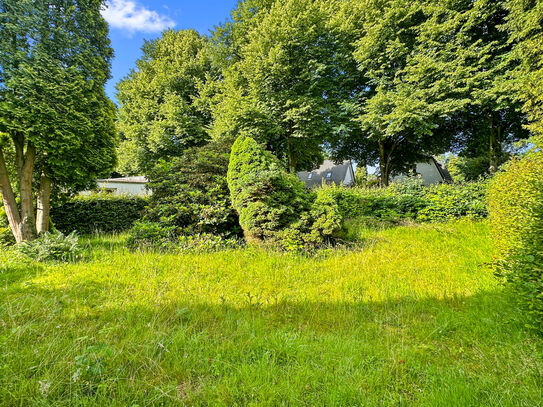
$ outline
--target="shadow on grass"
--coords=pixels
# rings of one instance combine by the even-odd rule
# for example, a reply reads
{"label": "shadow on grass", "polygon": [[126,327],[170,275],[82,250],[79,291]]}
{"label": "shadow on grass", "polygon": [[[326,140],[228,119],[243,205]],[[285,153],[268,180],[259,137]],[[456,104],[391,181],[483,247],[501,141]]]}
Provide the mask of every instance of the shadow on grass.
{"label": "shadow on grass", "polygon": [[[245,301],[234,305],[226,299],[222,304],[147,298],[135,303],[129,285],[118,285],[114,288],[125,295],[109,299],[104,284],[91,281],[53,290],[33,285],[20,292],[18,298],[24,295],[43,302],[9,319],[6,328],[26,327],[18,337],[5,342],[10,352],[4,364],[16,363],[23,373],[36,364],[40,370],[36,377],[54,376],[59,384],[47,397],[51,405],[70,405],[76,398],[90,399],[96,406],[113,398],[121,405],[417,405],[535,405],[541,393],[541,340],[525,334],[520,316],[505,293],[500,291],[482,292],[472,296],[455,296],[441,299],[404,297],[382,302],[370,301],[348,302],[261,301],[248,295]],[[22,387],[20,391],[24,400],[40,396]],[[15,396],[15,375],[4,382]],[[90,371],[82,382],[74,383],[73,375]],[[25,356],[25,343],[37,353]]]}

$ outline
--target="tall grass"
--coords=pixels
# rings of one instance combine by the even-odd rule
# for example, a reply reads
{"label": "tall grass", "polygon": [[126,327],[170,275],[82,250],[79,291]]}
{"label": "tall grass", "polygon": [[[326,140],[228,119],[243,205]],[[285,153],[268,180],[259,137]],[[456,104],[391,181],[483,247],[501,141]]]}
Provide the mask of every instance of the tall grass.
{"label": "tall grass", "polygon": [[122,236],[91,239],[88,259],[80,263],[39,265],[16,257],[12,252],[0,252],[0,405],[113,405],[117,406],[174,405],[461,405],[540,405],[542,398],[542,341],[523,332],[523,321],[486,265],[493,255],[485,223],[458,222],[438,225],[415,225],[372,231],[353,223],[349,232],[362,240],[357,248],[324,250],[312,257],[246,248],[214,253],[188,253],[180,255],[125,251]]}

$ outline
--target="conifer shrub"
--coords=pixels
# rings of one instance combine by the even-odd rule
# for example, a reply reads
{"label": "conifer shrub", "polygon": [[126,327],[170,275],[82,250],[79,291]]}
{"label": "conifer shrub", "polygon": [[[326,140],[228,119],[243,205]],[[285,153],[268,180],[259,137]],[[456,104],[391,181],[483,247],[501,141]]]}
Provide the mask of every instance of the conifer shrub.
{"label": "conifer shrub", "polygon": [[176,238],[183,235],[211,234],[228,238],[241,236],[241,231],[237,214],[230,201],[230,195],[226,178],[230,154],[230,144],[211,141],[206,145],[187,149],[182,157],[175,158],[168,161],[160,161],[148,175],[149,187],[153,192],[145,212],[144,220],[150,222],[157,222],[165,227],[172,228],[173,234]]}
{"label": "conifer shrub", "polygon": [[233,206],[239,215],[240,222],[247,242],[277,244],[287,249],[298,249],[309,245],[314,246],[330,241],[341,228],[342,220],[337,203],[328,197],[307,191],[304,184],[293,174],[288,173],[278,159],[259,145],[254,139],[246,136],[239,136],[232,148],[227,177]]}
{"label": "conifer shrub", "polygon": [[529,316],[530,323],[539,330],[543,330],[543,152],[537,151],[529,154],[522,158],[513,160],[506,165],[503,171],[496,175],[491,185],[489,193],[489,209],[494,241],[497,249],[497,270],[506,280],[518,295],[516,297],[524,308]]}

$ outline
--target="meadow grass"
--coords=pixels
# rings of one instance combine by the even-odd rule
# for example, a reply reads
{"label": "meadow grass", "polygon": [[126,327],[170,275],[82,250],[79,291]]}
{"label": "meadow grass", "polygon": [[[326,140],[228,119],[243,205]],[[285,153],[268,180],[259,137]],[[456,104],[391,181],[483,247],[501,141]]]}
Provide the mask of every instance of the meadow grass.
{"label": "meadow grass", "polygon": [[486,223],[467,221],[434,225],[414,225],[375,230],[351,221],[350,234],[361,239],[355,247],[323,250],[311,256],[244,248],[212,253],[163,254],[152,252],[130,252],[123,247],[123,236],[90,238],[86,259],[76,264],[37,264],[8,251],[0,252],[0,405],[75,406],[233,405],[358,406],[390,405],[445,406],[537,406],[543,403],[543,340],[524,331],[522,317],[487,265],[493,256]]}

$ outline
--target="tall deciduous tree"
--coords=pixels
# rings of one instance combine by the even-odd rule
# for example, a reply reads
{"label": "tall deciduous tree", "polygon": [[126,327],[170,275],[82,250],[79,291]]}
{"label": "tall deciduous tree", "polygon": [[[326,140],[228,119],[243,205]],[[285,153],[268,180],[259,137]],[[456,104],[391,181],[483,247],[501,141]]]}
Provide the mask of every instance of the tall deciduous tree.
{"label": "tall deciduous tree", "polygon": [[[210,116],[206,109],[200,108],[196,102],[199,97],[199,88],[212,73],[212,61],[207,48],[206,39],[193,30],[176,31],[168,30],[160,38],[145,43],[143,47],[143,57],[137,61],[137,68],[118,84],[118,98],[120,105],[118,120],[118,127],[122,138],[120,160],[120,170],[124,173],[146,173],[156,164],[157,160],[181,156],[187,148],[204,144],[208,140],[207,127],[210,123]],[[122,157],[130,158],[123,161]]]}
{"label": "tall deciduous tree", "polygon": [[436,32],[444,38],[449,40],[451,45],[448,51],[437,56],[437,61],[449,60],[453,61],[466,89],[458,96],[466,98],[468,102],[464,108],[452,115],[454,125],[451,130],[455,133],[455,147],[463,155],[469,157],[487,157],[489,173],[494,173],[505,158],[503,147],[529,135],[523,127],[526,121],[521,111],[521,105],[511,87],[509,79],[516,65],[511,57],[512,44],[504,27],[508,13],[504,1],[478,0],[473,2],[459,1],[445,2],[434,1],[432,7],[433,19],[423,29],[423,38],[426,48],[433,46],[432,37]]}
{"label": "tall deciduous tree", "polygon": [[[364,12],[360,14],[361,20],[358,24],[364,27],[360,37],[356,42],[356,49],[354,53],[367,84],[366,88],[358,95],[358,121],[362,130],[358,144],[363,145],[370,162],[378,157],[382,185],[388,185],[390,174],[395,170],[401,170],[426,155],[433,154],[446,148],[448,142],[444,138],[435,136],[434,131],[443,117],[444,111],[458,108],[461,102],[453,103],[448,93],[449,87],[443,85],[446,75],[454,75],[454,68],[447,64],[438,65],[431,54],[436,50],[423,50],[420,41],[420,28],[431,18],[421,1],[401,0],[379,1],[367,1],[362,5]],[[348,2],[345,7],[354,7],[353,2]],[[352,141],[357,144],[356,138]]]}
{"label": "tall deciduous tree", "polygon": [[322,145],[334,131],[339,103],[340,86],[338,80],[342,73],[341,58],[341,44],[339,35],[328,22],[337,5],[335,1],[289,0],[284,2],[276,2],[269,8],[263,7],[255,18],[259,22],[249,27],[247,39],[235,48],[235,61],[224,71],[224,79],[218,87],[213,108],[214,119],[213,136],[232,138],[241,133],[253,136],[265,145],[287,164],[290,171],[311,167],[322,160]]}
{"label": "tall deciduous tree", "polygon": [[543,135],[543,2],[536,0],[507,0],[507,7],[510,12],[508,18],[507,27],[511,37],[511,41],[513,45],[512,60],[521,62],[513,74],[515,84],[521,99],[524,103],[524,110],[528,115],[530,121],[529,129],[541,139]]}
{"label": "tall deciduous tree", "polygon": [[104,84],[108,78],[112,53],[108,37],[108,27],[100,13],[104,3],[100,0],[0,0],[0,190],[10,226],[17,241],[29,240],[48,229],[50,200],[53,187],[67,192],[80,190],[92,184],[97,177],[110,171],[115,162],[114,104],[105,97]]}

